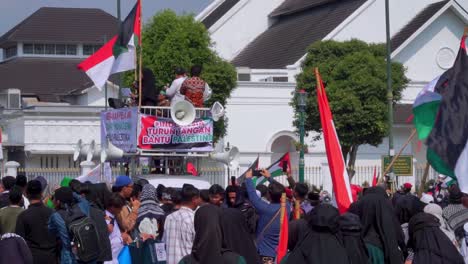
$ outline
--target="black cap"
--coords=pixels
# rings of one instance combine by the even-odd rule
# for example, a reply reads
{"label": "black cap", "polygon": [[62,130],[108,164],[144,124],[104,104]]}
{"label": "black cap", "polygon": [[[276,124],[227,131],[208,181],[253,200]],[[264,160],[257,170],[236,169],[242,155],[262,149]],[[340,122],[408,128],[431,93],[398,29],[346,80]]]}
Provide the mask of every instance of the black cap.
{"label": "black cap", "polygon": [[177,67],[176,69],[175,67],[175,74],[178,75],[182,75],[186,74],[186,70],[185,69],[181,67]]}
{"label": "black cap", "polygon": [[71,204],[73,201],[73,192],[71,188],[67,187],[62,187],[56,190],[54,195],[55,199],[63,203],[67,204]]}

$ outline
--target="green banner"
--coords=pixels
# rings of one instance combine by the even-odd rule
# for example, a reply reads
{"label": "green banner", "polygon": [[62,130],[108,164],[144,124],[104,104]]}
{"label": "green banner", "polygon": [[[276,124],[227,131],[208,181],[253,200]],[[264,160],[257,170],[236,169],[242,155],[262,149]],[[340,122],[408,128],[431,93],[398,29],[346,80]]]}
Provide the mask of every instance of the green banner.
{"label": "green banner", "polygon": [[[400,155],[393,165],[393,170],[396,176],[413,176],[413,156],[411,155]],[[382,173],[384,172],[389,165],[391,161],[390,157],[388,156],[382,156]]]}

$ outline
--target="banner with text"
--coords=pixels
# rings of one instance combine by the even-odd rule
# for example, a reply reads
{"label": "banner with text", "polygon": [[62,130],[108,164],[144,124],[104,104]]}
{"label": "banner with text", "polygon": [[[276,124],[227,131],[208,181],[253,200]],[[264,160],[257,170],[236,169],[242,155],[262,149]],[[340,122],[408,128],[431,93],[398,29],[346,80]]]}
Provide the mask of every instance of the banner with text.
{"label": "banner with text", "polygon": [[106,141],[107,136],[113,144],[127,153],[133,153],[137,151],[137,139],[136,135],[138,116],[138,111],[136,107],[128,108],[114,109],[101,112],[101,144],[103,147]]}
{"label": "banner with text", "polygon": [[159,151],[190,152],[209,152],[213,151],[213,119],[196,119],[192,124],[185,126],[180,126],[174,123],[172,119],[168,118],[162,118],[154,116],[142,115],[140,117],[140,133],[138,141],[139,148],[144,149],[151,149]]}

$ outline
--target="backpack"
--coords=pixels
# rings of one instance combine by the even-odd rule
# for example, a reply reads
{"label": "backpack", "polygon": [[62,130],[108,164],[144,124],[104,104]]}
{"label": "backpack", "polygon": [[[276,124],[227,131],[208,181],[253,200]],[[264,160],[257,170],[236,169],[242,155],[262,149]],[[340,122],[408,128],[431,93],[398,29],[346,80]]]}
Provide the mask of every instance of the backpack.
{"label": "backpack", "polygon": [[86,262],[97,260],[100,255],[101,249],[99,236],[96,224],[90,217],[85,215],[78,206],[75,206],[70,209],[66,210],[60,210],[59,213],[64,220],[69,233],[70,239],[73,245],[74,250],[73,251],[78,259],[81,261]]}

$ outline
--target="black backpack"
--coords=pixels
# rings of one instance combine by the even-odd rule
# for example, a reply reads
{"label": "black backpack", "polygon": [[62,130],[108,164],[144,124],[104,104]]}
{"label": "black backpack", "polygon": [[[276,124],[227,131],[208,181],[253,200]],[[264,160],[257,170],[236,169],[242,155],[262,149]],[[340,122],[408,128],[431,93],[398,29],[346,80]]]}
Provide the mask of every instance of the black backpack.
{"label": "black backpack", "polygon": [[73,246],[76,250],[74,252],[79,260],[84,262],[88,262],[92,261],[97,260],[100,254],[101,248],[96,223],[89,217],[85,215],[77,205],[75,205],[70,209],[64,210],[60,210],[59,213],[64,220],[69,233],[70,239],[73,244]]}

